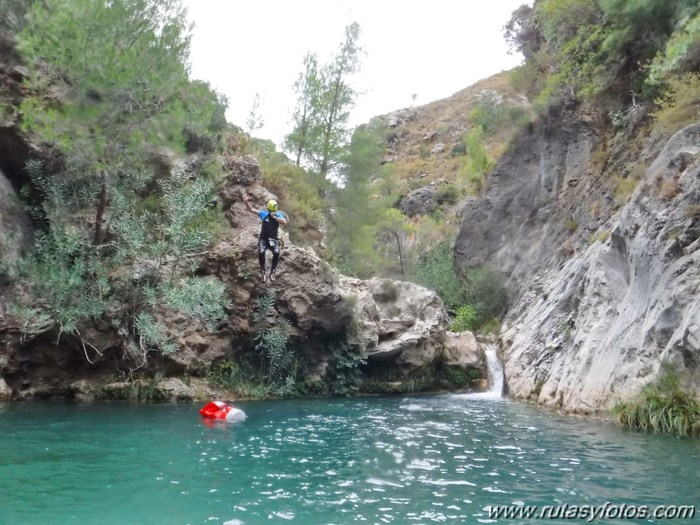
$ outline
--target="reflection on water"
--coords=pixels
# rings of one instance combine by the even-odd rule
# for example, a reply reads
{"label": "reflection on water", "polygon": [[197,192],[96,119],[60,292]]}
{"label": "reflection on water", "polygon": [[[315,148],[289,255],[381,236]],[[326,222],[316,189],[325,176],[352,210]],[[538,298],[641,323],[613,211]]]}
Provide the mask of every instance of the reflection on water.
{"label": "reflection on water", "polygon": [[486,508],[499,504],[602,504],[608,501],[644,504],[696,504],[700,475],[700,445],[698,441],[630,433],[604,423],[549,414],[505,400],[472,399],[454,396],[262,402],[240,404],[249,417],[245,424],[208,427],[201,422],[197,406],[101,404],[19,403],[0,406],[0,524],[79,523],[122,524],[204,524],[249,525],[263,523],[345,524],[361,521],[372,523],[508,523],[513,521],[488,519]]}

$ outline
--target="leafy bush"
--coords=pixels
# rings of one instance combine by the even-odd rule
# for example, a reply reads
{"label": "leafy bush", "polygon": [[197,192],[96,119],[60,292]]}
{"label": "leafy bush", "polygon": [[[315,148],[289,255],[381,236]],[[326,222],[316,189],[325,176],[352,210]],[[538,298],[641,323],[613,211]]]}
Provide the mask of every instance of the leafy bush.
{"label": "leafy bush", "polygon": [[254,336],[255,348],[263,358],[266,371],[266,378],[270,385],[277,387],[284,385],[290,376],[294,381],[293,367],[295,360],[295,354],[288,344],[288,335],[290,324],[285,318],[278,316],[275,307],[276,299],[273,292],[268,292],[254,300],[255,307],[254,314]]}
{"label": "leafy bush", "polygon": [[[40,311],[58,324],[58,334],[67,333],[80,336],[80,323],[105,317],[116,325],[133,326],[132,355],[142,363],[148,350],[174,351],[175,347],[167,340],[162,326],[145,310],[162,302],[208,325],[224,317],[224,285],[215,279],[206,280],[190,277],[175,286],[164,279],[165,268],[171,281],[181,262],[206,243],[207,238],[190,224],[207,205],[211,189],[205,180],[190,182],[180,174],[174,174],[163,182],[163,197],[153,201],[161,208],[158,214],[148,211],[137,212],[133,200],[120,193],[114,195],[109,244],[104,246],[95,243],[95,233],[89,222],[80,220],[85,201],[89,201],[89,183],[70,176],[47,176],[40,163],[29,162],[27,171],[43,197],[42,205],[33,209],[33,214],[45,227],[37,233],[34,251],[19,264],[20,274],[29,284],[32,298]],[[114,280],[115,272],[126,277]]]}
{"label": "leafy bush", "polygon": [[460,277],[455,271],[453,255],[454,238],[446,237],[432,247],[420,248],[408,268],[407,275],[411,280],[436,291],[450,311],[459,311],[460,307],[467,305],[476,311],[478,317],[472,327],[477,328],[483,323],[501,316],[504,312],[507,305],[507,293],[502,276],[487,267],[468,268]]}
{"label": "leafy bush", "polygon": [[469,119],[473,126],[481,128],[485,136],[491,133],[507,113],[507,109],[505,105],[499,97],[492,93],[488,93],[474,104],[473,108],[469,114]]}
{"label": "leafy bush", "polygon": [[463,140],[460,143],[454,144],[450,151],[450,155],[453,157],[466,155],[467,150],[466,149],[466,144]]}
{"label": "leafy bush", "polygon": [[366,357],[359,346],[349,342],[346,336],[341,336],[331,343],[329,348],[332,356],[330,361],[329,368],[326,372],[326,382],[329,393],[338,396],[348,396],[354,394],[359,390],[362,379],[362,368],[366,363]]}
{"label": "leafy bush", "polygon": [[688,17],[681,21],[681,25],[666,42],[665,49],[656,56],[650,65],[647,83],[654,85],[659,85],[675,74],[696,70],[700,64],[700,13],[693,17]]}
{"label": "leafy bush", "polygon": [[462,285],[454,269],[453,256],[454,239],[448,236],[432,247],[427,247],[417,252],[407,268],[407,277],[412,280],[437,292],[442,299],[448,309],[455,311],[461,306],[467,303]]}
{"label": "leafy bush", "polygon": [[484,334],[488,334],[499,335],[501,330],[502,324],[500,320],[495,318],[493,319],[489,319],[482,323],[480,328],[480,332]]}
{"label": "leafy bush", "polygon": [[508,295],[503,276],[497,272],[487,267],[483,266],[468,269],[462,277],[465,293],[466,303],[472,305],[478,314],[477,323],[477,327],[488,321],[501,317],[506,310],[508,299]]}
{"label": "leafy bush", "polygon": [[472,369],[466,370],[458,366],[444,366],[444,370],[442,373],[447,381],[451,383],[454,388],[462,388],[470,386],[476,381],[482,378],[481,372],[477,369]]}
{"label": "leafy bush", "polygon": [[275,393],[275,387],[271,386],[252,366],[244,361],[236,361],[226,360],[215,365],[210,369],[207,375],[207,380],[213,385],[227,390],[239,396],[244,397],[258,399],[264,398]]}
{"label": "leafy bush", "polygon": [[436,197],[438,204],[454,204],[459,198],[461,193],[459,188],[454,184],[448,183],[440,186],[436,193]]}
{"label": "leafy bush", "polygon": [[163,288],[164,300],[169,307],[186,314],[213,329],[215,324],[226,317],[224,308],[229,306],[225,292],[225,286],[220,280],[195,278],[190,277],[175,285],[170,285]]}
{"label": "leafy bush", "polygon": [[495,167],[495,163],[489,156],[484,141],[484,132],[481,127],[477,126],[469,131],[465,138],[467,153],[463,165],[463,178],[476,194],[483,190],[485,176]]}
{"label": "leafy bush", "polygon": [[470,305],[465,305],[458,308],[455,318],[450,327],[450,331],[457,332],[470,331],[475,329],[478,315],[475,309]]}
{"label": "leafy bush", "polygon": [[627,402],[620,402],[615,406],[613,411],[619,424],[638,430],[672,434],[682,436],[691,435],[700,437],[700,403],[694,395],[681,389],[679,377],[672,365],[663,362],[661,373],[657,381],[653,384],[646,386],[638,399]]}
{"label": "leafy bush", "polygon": [[146,352],[151,349],[156,349],[165,354],[173,353],[177,350],[177,346],[167,337],[166,328],[161,322],[155,320],[152,315],[146,312],[140,312],[135,318],[135,328],[139,338],[139,344],[136,352],[145,358]]}
{"label": "leafy bush", "polygon": [[526,65],[514,75],[514,79],[540,94],[539,103],[546,106],[579,98],[594,99],[607,104],[611,101],[627,103],[631,99],[652,100],[669,75],[695,70],[700,58],[700,49],[697,43],[700,24],[697,20],[700,8],[695,0],[680,0],[672,2],[662,0],[538,0],[531,9],[524,6],[518,8],[505,28],[507,40],[525,55]]}
{"label": "leafy bush", "polygon": [[106,2],[88,0],[16,1],[4,7],[27,9],[22,29],[17,35],[18,48],[29,69],[28,94],[22,104],[23,126],[61,153],[61,172],[49,173],[37,162],[28,162],[27,171],[40,202],[31,209],[39,227],[35,249],[22,263],[21,277],[29,283],[34,305],[57,323],[59,335],[65,332],[80,336],[81,323],[100,318],[130,330],[133,355],[143,357],[148,349],[173,350],[162,326],[152,318],[149,308],[165,301],[208,323],[222,316],[223,298],[221,285],[199,283],[191,276],[182,287],[169,284],[177,274],[192,273],[192,256],[210,241],[216,214],[210,210],[215,179],[210,166],[196,174],[155,168],[154,156],[165,150],[177,152],[216,152],[226,127],[224,113],[227,101],[205,83],[188,79],[189,36],[180,0],[118,0]]}
{"label": "leafy bush", "polygon": [[663,96],[657,99],[658,109],[654,114],[657,130],[663,133],[673,133],[687,125],[697,121],[700,117],[700,73],[690,73],[669,80],[668,87]]}
{"label": "leafy bush", "polygon": [[568,218],[565,222],[565,226],[567,230],[571,233],[573,233],[577,230],[579,226],[577,222],[574,218]]}

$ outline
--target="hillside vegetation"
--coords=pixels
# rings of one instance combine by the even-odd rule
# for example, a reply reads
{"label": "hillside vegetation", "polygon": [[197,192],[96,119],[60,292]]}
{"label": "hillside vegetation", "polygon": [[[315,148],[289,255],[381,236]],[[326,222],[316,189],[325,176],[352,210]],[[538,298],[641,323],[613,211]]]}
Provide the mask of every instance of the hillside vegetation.
{"label": "hillside vegetation", "polygon": [[[483,296],[493,298],[477,308],[476,321],[467,324],[474,329],[504,312],[504,290],[493,285],[502,279],[489,267],[454,270],[451,264],[451,241],[459,227],[461,210],[472,198],[484,195],[489,185],[489,174],[515,137],[568,113],[598,128],[604,140],[589,169],[597,179],[597,189],[586,197],[586,216],[601,222],[629,199],[644,168],[630,162],[639,157],[647,136],[663,137],[698,119],[698,67],[700,63],[700,8],[695,0],[668,2],[661,0],[536,0],[533,5],[518,8],[504,26],[504,36],[514,50],[526,58],[520,67],[488,78],[446,99],[415,108],[410,107],[372,121],[383,144],[382,166],[370,177],[372,201],[401,210],[404,220],[388,237],[385,231],[374,231],[382,254],[370,271],[403,276],[437,289],[452,310],[471,311]],[[578,229],[578,211],[560,219],[571,233]],[[352,273],[353,251],[345,250],[339,261]],[[674,189],[668,184],[661,191],[670,196]]]}
{"label": "hillside vegetation", "polygon": [[[353,277],[386,276],[415,281],[437,291],[453,317],[452,329],[499,333],[501,320],[525,285],[491,262],[486,254],[476,253],[468,265],[455,264],[454,244],[466,213],[484,204],[493,186],[531,160],[546,187],[549,168],[526,149],[538,133],[554,141],[583,124],[594,139],[586,143],[585,192],[578,178],[551,190],[563,195],[546,227],[559,265],[586,247],[616,239],[606,222],[629,201],[646,172],[646,161],[672,133],[700,119],[700,2],[694,0],[537,0],[516,10],[504,26],[504,38],[524,59],[522,66],[481,81],[445,99],[380,116],[354,130],[347,127],[355,96],[349,77],[361,67],[361,29],[350,23],[333,60],[323,65],[309,52],[295,87],[298,97],[293,123],[282,154],[274,143],[250,136],[257,126],[254,114],[246,132],[224,119],[228,100],[205,83],[189,78],[189,37],[181,2],[174,0],[10,0],[0,4],[0,25],[5,62],[0,108],[2,138],[16,132],[31,137],[23,152],[32,161],[6,174],[18,191],[21,207],[30,214],[34,231],[18,261],[3,253],[0,278],[14,287],[6,309],[24,341],[47,332],[54,341],[71,340],[89,360],[100,354],[95,334],[116,333],[124,342],[128,375],[146,364],[148,353],[173,354],[179,347],[163,319],[177,314],[212,332],[237,306],[216,271],[204,276],[194,261],[215,243],[230,235],[235,222],[224,213],[220,191],[228,176],[227,167],[249,154],[257,158],[265,191],[272,192],[292,219],[288,230],[292,243],[310,246],[336,268]],[[650,193],[667,203],[684,192],[677,178],[660,176]],[[699,215],[697,202],[687,204],[683,213],[692,223]],[[561,333],[572,332],[571,319],[564,319]],[[531,202],[532,216],[549,213]],[[235,300],[252,302],[248,292]]]}

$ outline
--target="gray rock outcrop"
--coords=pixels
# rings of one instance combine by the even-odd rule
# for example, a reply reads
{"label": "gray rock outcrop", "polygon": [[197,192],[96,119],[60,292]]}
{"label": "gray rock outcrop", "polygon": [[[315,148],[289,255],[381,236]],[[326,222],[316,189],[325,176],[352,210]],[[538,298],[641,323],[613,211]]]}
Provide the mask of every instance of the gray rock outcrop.
{"label": "gray rock outcrop", "polygon": [[570,411],[587,413],[608,409],[617,401],[631,397],[657,376],[662,361],[672,362],[684,380],[686,389],[700,390],[700,161],[700,123],[677,132],[653,159],[628,203],[603,222],[593,225],[589,242],[565,229],[561,218],[584,207],[593,184],[601,183],[583,175],[596,137],[585,125],[553,132],[560,140],[544,142],[534,134],[524,139],[517,148],[524,148],[497,167],[485,200],[468,203],[455,255],[462,265],[492,264],[511,278],[513,301],[501,335],[508,392],[511,396]]}
{"label": "gray rock outcrop", "polygon": [[465,368],[476,368],[486,372],[486,357],[482,347],[473,333],[469,331],[459,332],[459,333],[447,331],[443,357],[445,364]]}
{"label": "gray rock outcrop", "polygon": [[[406,371],[431,363],[441,352],[448,319],[443,303],[436,293],[415,284],[387,279],[373,279],[366,281],[343,276],[316,255],[312,249],[293,245],[286,240],[278,268],[276,282],[263,285],[258,278],[259,271],[255,245],[260,226],[258,219],[246,211],[241,200],[232,198],[228,214],[235,219],[238,229],[209,252],[203,271],[216,275],[226,283],[236,304],[244,304],[265,291],[274,292],[277,310],[292,323],[292,339],[306,343],[317,335],[346,333],[354,343],[359,344],[370,359],[390,359]],[[250,185],[233,184],[224,190],[229,195],[241,195],[245,192],[261,203],[268,193],[258,183]]]}
{"label": "gray rock outcrop", "polygon": [[7,272],[11,273],[22,251],[31,242],[32,232],[31,223],[27,214],[23,210],[19,203],[18,197],[9,181],[0,170],[0,274]]}
{"label": "gray rock outcrop", "polygon": [[401,201],[398,208],[408,217],[412,217],[428,213],[432,213],[438,206],[438,196],[435,187],[431,186],[424,186],[408,193]]}

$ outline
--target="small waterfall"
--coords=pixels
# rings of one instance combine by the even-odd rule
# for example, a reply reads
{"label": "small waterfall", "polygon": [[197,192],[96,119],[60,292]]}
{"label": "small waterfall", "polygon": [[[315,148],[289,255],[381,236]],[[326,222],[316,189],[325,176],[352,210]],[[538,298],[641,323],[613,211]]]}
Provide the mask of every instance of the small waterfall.
{"label": "small waterfall", "polygon": [[493,344],[488,344],[485,350],[485,354],[487,359],[489,387],[488,391],[484,393],[486,397],[494,397],[498,398],[502,397],[504,380],[503,366],[497,355],[497,345]]}
{"label": "small waterfall", "polygon": [[498,345],[494,344],[488,344],[485,349],[485,353],[487,361],[488,375],[489,390],[485,392],[469,394],[457,394],[454,396],[466,399],[501,399],[503,394],[504,378],[503,367],[497,355]]}

